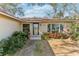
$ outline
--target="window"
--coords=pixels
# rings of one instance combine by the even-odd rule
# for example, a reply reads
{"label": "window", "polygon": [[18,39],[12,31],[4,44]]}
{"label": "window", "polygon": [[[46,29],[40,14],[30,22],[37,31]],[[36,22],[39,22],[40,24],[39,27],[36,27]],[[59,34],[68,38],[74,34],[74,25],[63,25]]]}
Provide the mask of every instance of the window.
{"label": "window", "polygon": [[61,24],[48,24],[48,32],[56,32],[54,31],[58,32],[63,31],[63,25]]}
{"label": "window", "polygon": [[54,31],[59,32],[59,24],[56,24],[54,25],[55,29]]}
{"label": "window", "polygon": [[51,28],[52,32],[55,31],[55,24],[51,24],[52,26],[52,30]]}
{"label": "window", "polygon": [[52,24],[48,24],[48,32],[50,32],[50,25]]}
{"label": "window", "polygon": [[63,27],[64,28],[62,24],[60,24],[60,31],[63,31]]}
{"label": "window", "polygon": [[29,24],[23,24],[23,32],[29,32],[30,31],[29,26]]}

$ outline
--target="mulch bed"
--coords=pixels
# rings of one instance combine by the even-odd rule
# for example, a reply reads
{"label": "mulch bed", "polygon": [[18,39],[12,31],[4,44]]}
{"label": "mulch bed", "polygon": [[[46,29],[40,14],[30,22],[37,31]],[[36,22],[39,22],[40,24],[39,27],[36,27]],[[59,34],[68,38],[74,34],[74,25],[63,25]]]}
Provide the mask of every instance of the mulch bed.
{"label": "mulch bed", "polygon": [[79,45],[78,47],[79,44],[77,42],[70,39],[61,40],[59,39],[50,39],[52,40],[48,40],[49,44],[53,51],[54,51],[55,55],[60,56],[72,56],[79,55]]}

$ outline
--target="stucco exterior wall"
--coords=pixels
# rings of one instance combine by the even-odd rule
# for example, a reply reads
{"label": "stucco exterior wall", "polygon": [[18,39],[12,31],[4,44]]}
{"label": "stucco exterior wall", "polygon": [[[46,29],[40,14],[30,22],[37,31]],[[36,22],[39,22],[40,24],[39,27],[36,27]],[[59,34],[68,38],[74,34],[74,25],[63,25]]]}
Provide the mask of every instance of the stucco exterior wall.
{"label": "stucco exterior wall", "polygon": [[0,14],[0,40],[1,40],[8,37],[9,36],[15,31],[20,31],[21,29],[21,23],[20,22],[6,16],[4,16]]}

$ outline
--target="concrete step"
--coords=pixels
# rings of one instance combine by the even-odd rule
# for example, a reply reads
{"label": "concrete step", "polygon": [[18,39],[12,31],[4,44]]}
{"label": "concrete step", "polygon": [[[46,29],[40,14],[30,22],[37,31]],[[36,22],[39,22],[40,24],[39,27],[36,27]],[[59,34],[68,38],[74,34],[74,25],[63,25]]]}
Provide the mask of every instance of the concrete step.
{"label": "concrete step", "polygon": [[30,40],[41,40],[41,35],[32,35],[30,38]]}

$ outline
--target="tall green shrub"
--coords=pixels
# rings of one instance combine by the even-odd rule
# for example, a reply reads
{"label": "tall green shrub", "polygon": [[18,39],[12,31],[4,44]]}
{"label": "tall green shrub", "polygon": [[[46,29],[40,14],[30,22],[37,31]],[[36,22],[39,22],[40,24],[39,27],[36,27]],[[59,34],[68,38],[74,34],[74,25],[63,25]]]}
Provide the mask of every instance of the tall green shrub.
{"label": "tall green shrub", "polygon": [[1,45],[0,48],[4,49],[3,50],[2,55],[11,54],[15,53],[18,49],[22,48],[23,46],[26,42],[27,38],[27,34],[23,32],[19,32],[17,31],[13,33],[11,37],[8,37],[8,38],[1,41]]}
{"label": "tall green shrub", "polygon": [[79,28],[77,27],[79,26],[75,23],[72,23],[71,26],[71,34],[70,35],[73,40],[79,40],[79,31],[78,33],[75,29]]}

